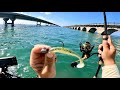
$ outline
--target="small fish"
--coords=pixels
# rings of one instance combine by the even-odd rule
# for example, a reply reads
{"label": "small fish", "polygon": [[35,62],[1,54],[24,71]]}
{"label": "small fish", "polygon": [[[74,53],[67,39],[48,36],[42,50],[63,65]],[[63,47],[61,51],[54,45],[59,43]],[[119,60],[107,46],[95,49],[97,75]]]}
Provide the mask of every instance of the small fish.
{"label": "small fish", "polygon": [[[54,47],[52,48],[48,51],[46,49],[46,52],[49,52],[60,53],[70,55],[78,58],[80,60],[77,60],[77,62],[80,61],[80,62],[77,66],[77,68],[83,68],[85,66],[83,62],[83,59],[78,55],[80,54],[78,54],[73,51],[66,48],[60,47]],[[45,54],[45,50],[43,50],[44,52]]]}

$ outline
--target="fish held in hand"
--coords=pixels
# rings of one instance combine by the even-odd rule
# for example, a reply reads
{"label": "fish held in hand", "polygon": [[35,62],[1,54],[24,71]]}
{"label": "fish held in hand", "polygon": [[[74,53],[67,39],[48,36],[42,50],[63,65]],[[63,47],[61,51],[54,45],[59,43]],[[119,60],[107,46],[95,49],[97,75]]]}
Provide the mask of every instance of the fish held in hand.
{"label": "fish held in hand", "polygon": [[76,57],[80,60],[77,60],[77,62],[80,61],[80,62],[77,66],[77,68],[82,68],[86,65],[83,63],[83,59],[78,55],[80,54],[78,54],[73,51],[63,47],[54,47],[49,50],[47,50],[45,49],[41,50],[41,53],[52,53],[52,52],[56,53],[60,53],[72,56]]}

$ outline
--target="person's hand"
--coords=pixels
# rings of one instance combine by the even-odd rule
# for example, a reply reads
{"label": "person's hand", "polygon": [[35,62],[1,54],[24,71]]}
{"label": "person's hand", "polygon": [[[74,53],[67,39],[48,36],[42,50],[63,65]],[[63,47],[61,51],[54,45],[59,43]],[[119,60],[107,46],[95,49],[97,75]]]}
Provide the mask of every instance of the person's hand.
{"label": "person's hand", "polygon": [[35,45],[33,49],[31,50],[30,61],[30,65],[37,74],[38,74],[39,78],[51,78],[55,77],[56,73],[55,63],[56,61],[56,57],[55,53],[49,53],[45,54],[41,53],[41,49],[45,49],[50,50],[51,47],[46,45]]}
{"label": "person's hand", "polygon": [[[111,65],[115,64],[115,59],[116,49],[112,42],[111,38],[112,37],[108,36],[108,40],[103,40],[102,44],[99,45],[99,47],[98,52],[101,57],[102,57],[104,64],[105,65]],[[101,50],[103,47],[103,51]],[[103,35],[103,37],[104,37],[104,36]]]}

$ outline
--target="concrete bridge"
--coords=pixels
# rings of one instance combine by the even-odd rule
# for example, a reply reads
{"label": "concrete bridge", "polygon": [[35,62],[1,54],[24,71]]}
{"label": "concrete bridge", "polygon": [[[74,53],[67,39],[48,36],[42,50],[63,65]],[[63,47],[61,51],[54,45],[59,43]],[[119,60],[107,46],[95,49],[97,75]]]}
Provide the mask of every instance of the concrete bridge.
{"label": "concrete bridge", "polygon": [[[87,24],[85,25],[78,25],[64,26],[64,27],[73,29],[78,30],[84,31],[92,33],[98,32],[97,33],[101,34],[105,33],[104,30],[104,24]],[[112,34],[113,32],[120,31],[120,24],[110,24],[108,25],[107,26],[108,34]]]}
{"label": "concrete bridge", "polygon": [[[51,22],[50,22],[37,18],[30,16],[16,13],[8,12],[0,12],[0,17],[3,18],[4,22],[5,22],[5,26],[8,26],[6,25],[11,24],[12,27],[14,27],[14,22],[16,19],[20,19],[25,20],[34,21],[38,23],[36,24],[41,26],[41,23],[46,23],[48,27],[50,25],[51,27],[51,25],[55,26],[59,26],[55,24]],[[10,19],[11,21],[11,23],[6,22]]]}

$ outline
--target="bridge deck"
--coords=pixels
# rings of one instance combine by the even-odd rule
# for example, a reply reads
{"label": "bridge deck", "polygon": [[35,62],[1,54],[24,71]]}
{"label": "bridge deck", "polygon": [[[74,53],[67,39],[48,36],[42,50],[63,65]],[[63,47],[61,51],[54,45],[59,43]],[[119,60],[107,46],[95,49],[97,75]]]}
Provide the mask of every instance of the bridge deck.
{"label": "bridge deck", "polygon": [[56,25],[56,24],[43,20],[38,18],[26,15],[16,13],[8,12],[0,12],[0,17],[7,18],[11,18],[20,19],[32,21],[43,22],[44,23]]}

